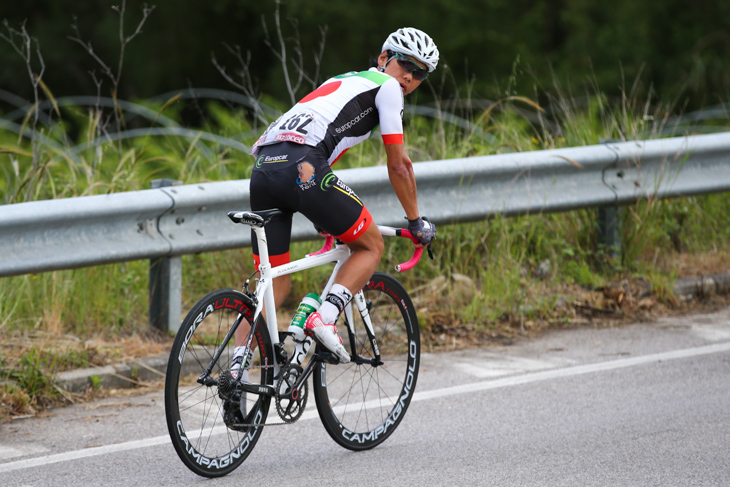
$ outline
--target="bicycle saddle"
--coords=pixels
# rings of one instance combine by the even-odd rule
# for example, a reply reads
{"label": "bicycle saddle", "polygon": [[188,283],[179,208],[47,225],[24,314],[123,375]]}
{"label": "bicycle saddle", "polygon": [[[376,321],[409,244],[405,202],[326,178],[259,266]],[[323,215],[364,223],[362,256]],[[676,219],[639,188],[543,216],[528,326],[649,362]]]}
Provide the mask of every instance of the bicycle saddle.
{"label": "bicycle saddle", "polygon": [[276,209],[268,209],[270,210],[250,211],[232,211],[228,213],[228,217],[235,223],[243,223],[251,226],[262,227],[275,216],[284,213],[282,210]]}

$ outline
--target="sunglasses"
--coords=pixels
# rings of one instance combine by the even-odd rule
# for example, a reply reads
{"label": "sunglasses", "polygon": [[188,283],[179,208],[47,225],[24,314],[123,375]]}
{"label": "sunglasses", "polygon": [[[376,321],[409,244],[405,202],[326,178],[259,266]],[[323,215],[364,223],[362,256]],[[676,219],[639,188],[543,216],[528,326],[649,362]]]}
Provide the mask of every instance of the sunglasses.
{"label": "sunglasses", "polygon": [[429,74],[427,69],[421,67],[413,60],[407,56],[403,54],[397,52],[387,61],[390,61],[394,56],[396,60],[401,68],[408,72],[412,73],[414,79],[419,81],[423,81],[428,78]]}

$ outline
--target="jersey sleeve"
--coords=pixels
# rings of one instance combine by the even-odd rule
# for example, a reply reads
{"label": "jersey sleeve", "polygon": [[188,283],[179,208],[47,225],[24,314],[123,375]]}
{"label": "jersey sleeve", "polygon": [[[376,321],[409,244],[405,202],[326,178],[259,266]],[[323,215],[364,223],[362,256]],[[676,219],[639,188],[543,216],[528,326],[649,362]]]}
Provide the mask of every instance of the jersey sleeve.
{"label": "jersey sleeve", "polygon": [[403,93],[400,85],[395,78],[391,78],[384,83],[375,98],[375,104],[379,114],[379,119],[380,129],[384,144],[403,144],[403,125],[402,120],[404,105]]}

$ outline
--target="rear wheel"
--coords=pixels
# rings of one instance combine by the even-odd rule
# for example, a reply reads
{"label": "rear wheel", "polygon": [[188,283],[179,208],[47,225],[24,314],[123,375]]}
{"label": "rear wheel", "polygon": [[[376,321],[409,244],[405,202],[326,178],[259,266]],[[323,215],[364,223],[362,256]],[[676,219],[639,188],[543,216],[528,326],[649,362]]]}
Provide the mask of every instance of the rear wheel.
{"label": "rear wheel", "polygon": [[[316,404],[324,427],[333,439],[343,447],[353,450],[366,450],[379,445],[393,433],[403,418],[414,393],[420,360],[420,336],[415,308],[405,289],[395,278],[383,273],[375,273],[363,290],[372,323],[378,349],[383,363],[379,365],[353,363],[333,365],[325,363],[317,364],[314,370],[313,387]],[[353,312],[356,347],[355,353],[369,359],[375,356],[363,319],[353,302]]]}
{"label": "rear wheel", "polygon": [[[165,404],[167,424],[173,445],[185,465],[197,474],[207,477],[216,477],[228,474],[240,465],[250,453],[263,431],[263,426],[243,426],[264,424],[269,410],[270,397],[251,393],[235,394],[219,390],[219,385],[231,379],[229,370],[234,346],[232,337],[209,375],[211,379],[205,386],[196,380],[205,372],[230,329],[240,316],[243,320],[241,326],[249,324],[254,312],[251,301],[241,292],[223,289],[210,293],[195,305],[184,320],[178,332],[169,358],[165,388]],[[270,386],[273,382],[273,369],[258,367],[272,364],[273,353],[265,320],[261,317],[258,321],[254,337],[255,347],[253,358],[249,363],[248,382]]]}

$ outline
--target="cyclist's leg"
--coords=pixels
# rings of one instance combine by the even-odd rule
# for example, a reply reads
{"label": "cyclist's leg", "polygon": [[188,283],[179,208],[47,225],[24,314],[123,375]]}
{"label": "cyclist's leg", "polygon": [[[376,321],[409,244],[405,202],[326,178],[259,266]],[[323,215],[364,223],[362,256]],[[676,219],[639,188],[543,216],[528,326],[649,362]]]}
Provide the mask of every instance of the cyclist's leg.
{"label": "cyclist's leg", "polygon": [[350,291],[356,292],[362,288],[374,271],[382,256],[384,246],[382,236],[375,225],[369,212],[357,195],[340,179],[332,171],[327,164],[317,167],[317,172],[313,177],[314,185],[302,192],[299,210],[316,225],[348,245],[353,252],[341,268],[335,282],[342,285]]}
{"label": "cyclist's leg", "polygon": [[353,294],[364,286],[376,267],[382,255],[383,245],[382,237],[372,221],[372,217],[357,195],[325,165],[317,165],[312,177],[314,184],[310,185],[301,197],[300,211],[319,227],[346,243],[353,252],[340,270],[333,286],[327,296],[323,296],[323,303],[318,312],[312,313],[305,326],[305,333],[314,334],[320,343],[336,354],[343,363],[349,362],[349,354],[343,346],[335,325],[338,316],[349,302]]}
{"label": "cyclist's leg", "polygon": [[[376,225],[372,225],[372,217],[366,207],[352,190],[329,170],[329,175],[324,176],[324,181],[334,181],[328,185],[321,185],[330,188],[322,191],[317,199],[326,202],[326,208],[319,207],[311,208],[303,203],[301,211],[316,224],[349,246],[352,253],[338,272],[335,283],[346,288],[350,296],[361,289],[372,275],[381,259],[384,247],[383,239]],[[338,208],[337,214],[333,214],[331,208]],[[333,322],[336,316],[326,321]],[[338,306],[338,312],[342,311],[342,307]]]}
{"label": "cyclist's leg", "polygon": [[368,228],[357,240],[347,243],[352,252],[350,256],[340,269],[335,282],[342,285],[352,293],[362,289],[374,272],[381,259],[384,248],[384,244],[382,236],[376,225],[370,225]]}
{"label": "cyclist's leg", "polygon": [[341,268],[329,293],[323,297],[323,302],[318,311],[310,315],[305,325],[305,333],[310,333],[315,335],[320,343],[337,355],[341,363],[349,362],[350,356],[337,332],[336,323],[338,317],[357,291],[363,288],[379,263],[383,250],[382,236],[375,225],[372,225],[362,232],[358,239],[347,243],[353,252]]}

